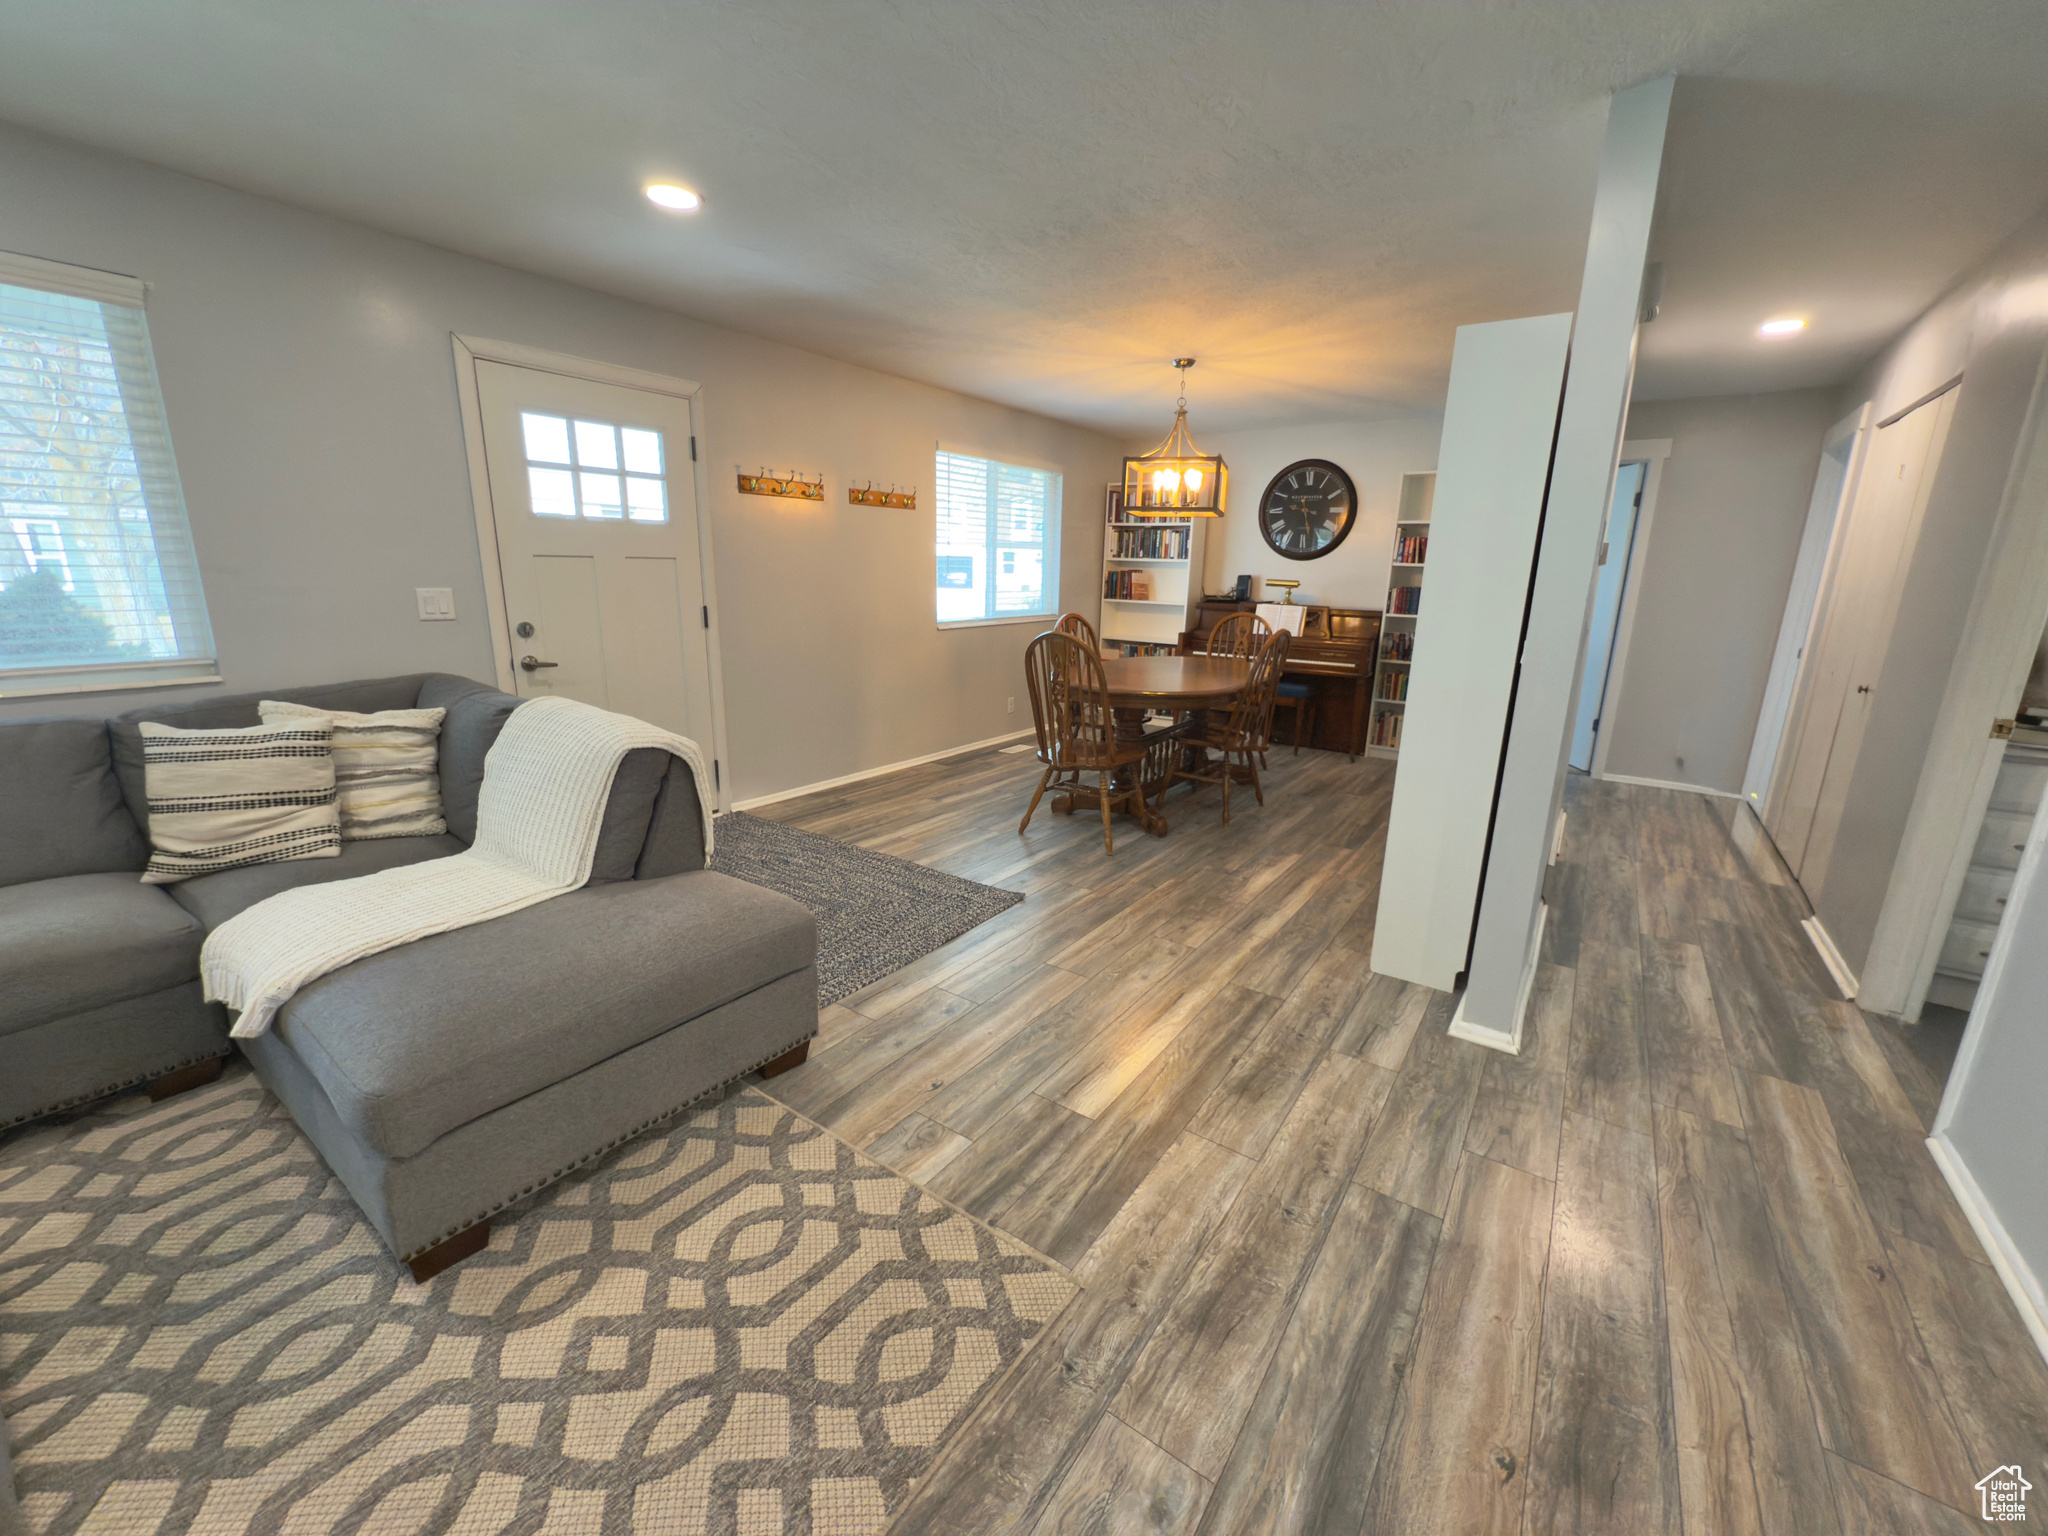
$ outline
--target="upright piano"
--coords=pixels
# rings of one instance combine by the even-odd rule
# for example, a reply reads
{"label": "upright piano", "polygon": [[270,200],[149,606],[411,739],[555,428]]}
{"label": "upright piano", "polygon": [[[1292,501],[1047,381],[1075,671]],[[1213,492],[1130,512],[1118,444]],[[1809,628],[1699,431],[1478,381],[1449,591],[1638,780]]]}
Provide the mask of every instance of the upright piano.
{"label": "upright piano", "polygon": [[[1320,749],[1346,752],[1355,759],[1365,749],[1369,700],[1382,617],[1379,611],[1306,605],[1302,632],[1292,639],[1283,673],[1291,678],[1311,682],[1314,701],[1314,726],[1308,744]],[[1257,603],[1204,598],[1199,605],[1196,628],[1179,635],[1179,648],[1184,655],[1205,651],[1210,630],[1231,614],[1256,611]]]}

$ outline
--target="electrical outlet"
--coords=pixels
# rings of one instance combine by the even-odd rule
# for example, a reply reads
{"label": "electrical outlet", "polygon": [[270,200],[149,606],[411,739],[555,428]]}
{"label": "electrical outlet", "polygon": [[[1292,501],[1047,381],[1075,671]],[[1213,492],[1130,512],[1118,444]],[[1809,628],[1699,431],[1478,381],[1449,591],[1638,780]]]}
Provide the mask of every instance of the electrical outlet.
{"label": "electrical outlet", "polygon": [[1007,698],[1006,714],[1014,714],[1016,705],[1016,701],[1014,695]]}
{"label": "electrical outlet", "polygon": [[448,588],[415,588],[419,621],[452,621],[456,618],[453,590]]}

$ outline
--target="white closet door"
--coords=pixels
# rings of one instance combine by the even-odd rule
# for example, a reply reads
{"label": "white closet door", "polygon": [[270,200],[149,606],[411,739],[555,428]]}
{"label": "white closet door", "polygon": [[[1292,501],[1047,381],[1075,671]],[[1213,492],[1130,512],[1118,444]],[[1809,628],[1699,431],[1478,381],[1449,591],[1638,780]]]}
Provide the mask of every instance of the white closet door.
{"label": "white closet door", "polygon": [[1824,882],[1903,593],[1903,586],[1953,411],[1954,389],[1878,430],[1847,528],[1841,556],[1822,599],[1825,610],[1808,663],[1811,673],[1784,791],[1768,820],[1772,837],[1810,897]]}

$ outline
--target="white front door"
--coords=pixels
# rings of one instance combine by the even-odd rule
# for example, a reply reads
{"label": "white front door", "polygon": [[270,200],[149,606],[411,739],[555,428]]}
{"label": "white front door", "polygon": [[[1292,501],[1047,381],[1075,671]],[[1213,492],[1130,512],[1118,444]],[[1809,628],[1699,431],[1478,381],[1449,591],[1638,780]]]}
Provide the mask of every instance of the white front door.
{"label": "white front door", "polygon": [[475,365],[487,472],[516,688],[525,697],[561,695],[642,719],[694,740],[715,755],[709,603],[700,550],[688,399],[481,359]]}
{"label": "white front door", "polygon": [[1640,510],[1647,465],[1641,462],[1623,462],[1618,469],[1603,542],[1569,761],[1573,768],[1589,773],[1593,767],[1596,734],[1601,725],[1614,642],[1630,564],[1637,515]]}

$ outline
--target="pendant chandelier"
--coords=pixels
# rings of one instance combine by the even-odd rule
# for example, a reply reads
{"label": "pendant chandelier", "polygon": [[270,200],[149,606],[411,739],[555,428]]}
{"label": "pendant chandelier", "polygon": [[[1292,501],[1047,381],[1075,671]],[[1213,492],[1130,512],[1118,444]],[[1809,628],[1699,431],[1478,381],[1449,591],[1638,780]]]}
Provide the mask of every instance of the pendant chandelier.
{"label": "pendant chandelier", "polygon": [[1164,441],[1147,455],[1124,458],[1122,509],[1125,517],[1189,518],[1222,516],[1228,469],[1220,455],[1201,453],[1187,429],[1185,387],[1186,370],[1195,365],[1195,358],[1179,358],[1172,364],[1181,373],[1181,386],[1174,425]]}

